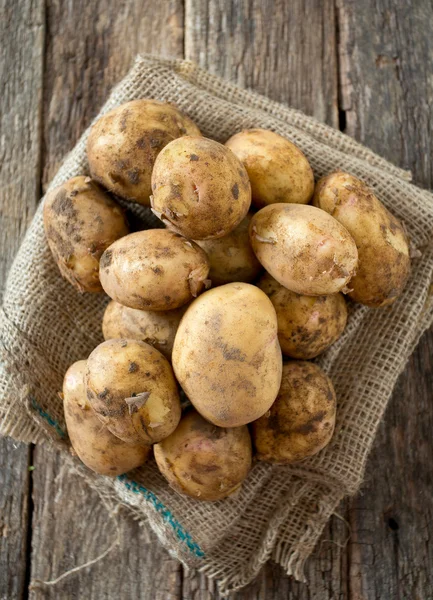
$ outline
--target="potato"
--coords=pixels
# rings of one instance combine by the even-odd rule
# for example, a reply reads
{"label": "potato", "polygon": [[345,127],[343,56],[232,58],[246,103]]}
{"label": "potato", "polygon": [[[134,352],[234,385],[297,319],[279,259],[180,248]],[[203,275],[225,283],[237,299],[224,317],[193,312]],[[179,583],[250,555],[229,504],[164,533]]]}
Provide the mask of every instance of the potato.
{"label": "potato", "polygon": [[114,436],[101,422],[92,409],[86,397],[85,381],[86,361],[82,360],[73,364],[66,373],[63,384],[63,400],[66,425],[73,450],[84,464],[92,470],[102,475],[117,476],[141,465],[145,462],[151,447],[142,444],[136,445],[128,444]]}
{"label": "potato", "polygon": [[253,216],[250,226],[250,236],[253,249],[258,259],[268,272],[282,285],[288,289],[299,294],[316,296],[332,294],[345,290],[348,283],[355,273],[358,261],[358,254],[354,240],[343,226],[325,212],[311,206],[292,204],[273,204],[262,209]]}
{"label": "potato", "polygon": [[250,470],[252,461],[252,452],[250,435],[246,426],[236,427],[228,429],[219,428],[203,419],[195,410],[191,409],[183,416],[177,429],[168,437],[154,447],[155,458],[159,469],[172,488],[181,494],[205,501],[215,501],[227,497],[239,488]]}
{"label": "potato", "polygon": [[221,238],[206,240],[201,240],[196,242],[206,253],[208,257],[210,265],[209,278],[214,286],[220,285],[233,282],[244,282],[251,283],[256,279],[262,270],[261,264],[256,257],[252,249],[249,237],[249,226],[252,215],[248,215],[232,232]]}
{"label": "potato", "polygon": [[99,118],[92,127],[87,141],[87,151],[89,166],[92,177],[110,191],[125,199],[149,206],[151,191],[151,173],[157,155],[166,144],[183,135],[200,135],[200,131],[192,121],[172,105],[148,99],[138,99],[123,104]]}
{"label": "potato", "polygon": [[104,313],[102,325],[103,336],[105,340],[118,338],[129,338],[143,341],[153,346],[164,355],[167,359],[171,360],[171,356],[175,335],[181,318],[185,311],[186,307],[167,311],[144,311],[130,308],[122,305],[112,300],[108,305]]}
{"label": "potato", "polygon": [[177,379],[194,407],[209,421],[221,427],[234,427],[246,424],[256,419],[267,411],[275,400],[280,385],[282,364],[281,351],[277,337],[277,318],[272,304],[265,294],[256,287],[245,283],[232,283],[209,290],[194,301],[188,308],[179,326],[173,347],[172,362]]}
{"label": "potato", "polygon": [[340,293],[328,296],[311,296],[301,295],[284,288],[270,275],[266,273],[258,283],[258,287],[268,295],[276,311],[278,323],[278,338],[283,354],[297,359],[310,359],[319,355],[338,339],[344,330],[347,319],[347,310],[344,296]]}
{"label": "potato", "polygon": [[207,280],[209,269],[208,259],[204,251],[194,243],[171,231],[160,229],[151,229],[130,234],[112,245],[104,252],[100,262],[100,281],[106,293],[113,299],[121,304],[135,309],[165,311],[180,307],[198,295],[211,282]]}
{"label": "potato", "polygon": [[305,361],[293,361],[284,365],[281,387],[277,399],[269,411],[251,426],[252,438],[257,451],[257,458],[264,461],[283,464],[289,464],[314,455],[325,447],[331,439],[334,431],[336,412],[336,396],[331,380],[317,365]]}
{"label": "potato", "polygon": [[91,353],[87,361],[86,382],[86,391],[90,404],[100,420],[112,433],[125,442],[151,444],[160,441],[172,433],[178,424],[181,412],[180,401],[177,386],[170,364],[161,353],[151,346],[139,340],[125,339],[115,339],[103,342]]}
{"label": "potato", "polygon": [[349,296],[355,301],[371,307],[382,307],[393,303],[403,290],[410,274],[409,244],[401,223],[390,213],[371,191],[366,184],[350,174],[339,171],[323,178],[318,182],[314,197],[314,204],[329,213],[347,229],[355,241],[359,256],[359,267],[355,277],[351,280]]}
{"label": "potato", "polygon": [[154,213],[171,229],[191,239],[200,240],[223,237],[232,231],[246,215],[251,203],[251,190],[248,176],[241,162],[229,149],[215,141],[202,137],[187,136],[173,141],[164,148],[158,156],[152,174],[152,192],[151,205]]}
{"label": "potato", "polygon": [[251,183],[252,201],[255,206],[261,208],[272,203],[294,203],[307,204],[313,195],[314,187],[314,175],[308,160],[298,147],[283,137],[271,131],[262,129],[251,129],[242,131],[234,135],[226,142],[226,146],[232,150],[245,166]]}
{"label": "potato", "polygon": [[117,239],[128,234],[129,230],[122,209],[94,182],[89,177],[77,176],[48,192],[44,200],[43,217],[46,236],[51,251],[62,275],[66,279],[81,292],[101,292],[102,288],[99,279],[99,260],[105,249]]}

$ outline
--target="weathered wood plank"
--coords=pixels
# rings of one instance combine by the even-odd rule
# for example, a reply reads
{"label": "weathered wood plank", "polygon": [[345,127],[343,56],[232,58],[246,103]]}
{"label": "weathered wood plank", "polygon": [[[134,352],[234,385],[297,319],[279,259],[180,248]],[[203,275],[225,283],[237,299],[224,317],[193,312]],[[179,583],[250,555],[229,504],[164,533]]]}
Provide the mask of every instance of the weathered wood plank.
{"label": "weathered wood plank", "polygon": [[[362,491],[353,502],[348,516],[352,530],[352,537],[348,548],[350,560],[349,583],[350,597],[369,600],[375,598],[430,598],[433,590],[433,551],[429,542],[433,535],[432,463],[433,445],[431,433],[433,429],[432,393],[433,387],[433,332],[425,334],[396,387],[367,467],[366,481]],[[431,188],[433,184],[433,158],[431,150],[433,108],[429,102],[433,92],[432,64],[433,48],[430,32],[433,10],[430,2],[410,2],[368,1],[361,4],[346,0],[337,2],[340,39],[339,52],[341,60],[341,100],[346,116],[347,132],[391,160],[413,172],[415,183]]]}
{"label": "weathered wood plank", "polygon": [[[19,8],[6,0],[0,0],[0,79],[2,92],[0,102],[0,219],[0,300],[3,292],[6,275],[18,246],[36,207],[39,193],[40,137],[42,94],[42,74],[44,31],[43,1],[21,1]],[[0,598],[11,600],[23,597],[27,574],[27,535],[29,520],[29,493],[30,477],[29,473],[30,447],[26,444],[19,444],[1,437],[0,442]]]}

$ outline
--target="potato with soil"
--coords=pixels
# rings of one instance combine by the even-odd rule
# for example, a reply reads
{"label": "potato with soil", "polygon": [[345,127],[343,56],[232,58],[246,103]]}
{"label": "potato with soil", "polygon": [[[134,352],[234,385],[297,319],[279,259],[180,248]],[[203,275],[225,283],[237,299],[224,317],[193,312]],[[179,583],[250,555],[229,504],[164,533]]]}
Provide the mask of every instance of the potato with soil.
{"label": "potato with soil", "polygon": [[238,490],[250,470],[252,461],[252,452],[250,435],[246,426],[230,428],[220,428],[208,422],[195,410],[190,409],[182,418],[178,427],[172,434],[154,447],[155,458],[159,469],[172,488],[181,494],[205,501],[216,501],[225,498]]}
{"label": "potato with soil", "polygon": [[226,146],[232,150],[245,166],[251,183],[253,205],[260,208],[273,203],[293,203],[308,204],[314,192],[314,177],[312,169],[306,157],[296,145],[274,132],[261,129],[243,130],[234,135],[226,142]]}
{"label": "potato with soil", "polygon": [[112,300],[107,306],[103,317],[102,328],[104,339],[129,338],[143,341],[153,346],[164,355],[167,359],[171,360],[171,355],[175,336],[179,323],[187,307],[183,307],[168,311],[146,311],[130,308],[122,305]]}
{"label": "potato with soil", "polygon": [[232,231],[245,218],[251,203],[251,189],[247,173],[241,162],[229,149],[215,141],[202,137],[187,136],[173,141],[164,148],[158,156],[152,174],[152,195],[151,204],[153,212],[163,221],[166,226],[190,239],[201,240],[223,237]]}
{"label": "potato with soil", "polygon": [[210,265],[209,278],[214,286],[222,285],[227,283],[236,282],[242,282],[251,283],[255,281],[262,270],[261,264],[256,257],[252,249],[249,237],[249,226],[252,215],[248,215],[232,232],[221,238],[197,241],[197,243],[206,253],[208,257]]}
{"label": "potato with soil", "polygon": [[116,437],[102,424],[91,407],[86,395],[85,383],[86,361],[82,360],[72,364],[65,375],[63,385],[63,400],[66,426],[73,450],[84,464],[93,471],[103,475],[116,476],[131,470],[145,463],[151,447],[141,444],[128,444]]}
{"label": "potato with soil", "polygon": [[281,348],[284,355],[299,359],[311,359],[322,353],[340,337],[346,325],[347,317],[346,301],[341,293],[327,296],[311,296],[301,295],[284,288],[270,275],[266,273],[258,283],[258,287],[268,295],[276,311],[278,323],[278,337]]}
{"label": "potato with soil", "polygon": [[200,131],[194,123],[173,105],[148,99],[138,99],[123,104],[100,117],[91,128],[87,143],[87,152],[90,171],[93,178],[110,191],[125,199],[146,205],[150,205],[151,185],[151,174],[156,157],[163,147],[173,140],[184,135],[200,135]]}
{"label": "potato with soil", "polygon": [[66,279],[81,292],[101,292],[102,288],[99,278],[99,260],[105,249],[116,240],[128,234],[129,230],[122,209],[93,181],[89,177],[77,176],[49,191],[44,199],[43,216],[46,237],[51,251],[62,275]]}
{"label": "potato with soil", "polygon": [[284,365],[281,387],[277,399],[269,411],[250,426],[258,460],[281,464],[290,464],[315,455],[329,443],[334,432],[336,413],[336,395],[331,381],[321,368],[312,363],[304,361],[293,361]]}
{"label": "potato with soil", "polygon": [[114,301],[131,308],[145,310],[164,311],[177,308],[190,301],[211,284],[208,279],[209,265],[205,252],[196,244],[171,231],[160,229],[152,229],[133,233],[117,241],[104,252],[100,262],[100,280],[104,290]]}
{"label": "potato with soil", "polygon": [[260,210],[253,216],[250,226],[250,236],[253,249],[257,257],[266,270],[282,285],[288,289],[299,294],[315,296],[334,294],[340,291],[345,291],[349,282],[354,275],[358,264],[358,252],[354,241],[345,227],[324,211],[312,206],[293,204],[272,204]]}
{"label": "potato with soil", "polygon": [[172,362],[176,377],[192,404],[205,419],[220,427],[234,427],[246,424],[256,419],[267,411],[275,400],[280,386],[282,365],[281,351],[277,337],[277,319],[275,311],[268,297],[256,287],[245,283],[231,283],[207,291],[189,306],[179,326],[173,347]]}
{"label": "potato with soil", "polygon": [[331,215],[349,231],[357,246],[359,257],[359,267],[349,286],[351,299],[371,307],[382,307],[393,303],[403,290],[410,274],[410,265],[409,244],[401,223],[386,209],[364,182],[349,174],[338,171],[323,178],[318,182],[314,197],[314,204]]}
{"label": "potato with soil", "polygon": [[125,442],[133,444],[152,444],[162,440],[173,432],[180,420],[181,410],[177,385],[170,365],[166,358],[153,347],[139,340],[125,339],[116,339],[103,342],[91,353],[87,361],[86,386],[87,397],[95,413],[108,430]]}

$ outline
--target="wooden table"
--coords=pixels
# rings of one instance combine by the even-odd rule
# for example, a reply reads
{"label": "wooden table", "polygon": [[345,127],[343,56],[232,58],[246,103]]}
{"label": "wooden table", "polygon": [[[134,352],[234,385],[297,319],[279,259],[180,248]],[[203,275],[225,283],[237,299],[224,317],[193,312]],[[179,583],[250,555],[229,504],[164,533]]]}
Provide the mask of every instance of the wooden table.
{"label": "wooden table", "polygon": [[[17,0],[0,0],[1,129],[0,134],[0,274],[2,282],[43,190],[116,81],[125,74],[138,51],[190,58],[213,72],[293,106],[347,132],[382,155],[413,172],[415,183],[433,188],[433,36],[433,6],[429,0],[294,0],[290,1],[230,0]],[[307,570],[310,586],[293,582],[277,566],[269,564],[255,583],[237,595],[236,599],[427,599],[433,597],[433,407],[432,400],[433,335],[426,333],[399,380],[370,459],[362,492],[353,500],[345,503],[327,527]],[[2,439],[0,443],[0,599],[180,599],[208,600],[219,597],[214,583],[197,574],[187,572],[131,520],[124,520],[120,533],[122,545],[97,564],[65,580],[52,588],[28,590],[30,579],[49,579],[89,560],[109,546],[115,533],[96,494],[75,477],[62,472],[62,458],[51,450]]]}

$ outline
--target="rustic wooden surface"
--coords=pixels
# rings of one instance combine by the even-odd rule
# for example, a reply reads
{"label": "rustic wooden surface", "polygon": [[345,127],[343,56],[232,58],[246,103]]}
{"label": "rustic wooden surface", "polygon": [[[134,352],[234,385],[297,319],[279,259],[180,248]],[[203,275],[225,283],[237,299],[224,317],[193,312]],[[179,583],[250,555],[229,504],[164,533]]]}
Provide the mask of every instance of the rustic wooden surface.
{"label": "rustic wooden surface", "polygon": [[[426,0],[366,0],[361,3],[350,0],[230,0],[181,0],[147,1],[21,0],[15,3],[0,0],[0,79],[2,83],[0,151],[0,291],[8,267],[36,206],[40,193],[116,81],[127,71],[136,52],[145,51],[188,58],[231,80],[299,108],[348,133],[400,165],[413,171],[416,183],[433,188],[432,125],[433,72],[432,5]],[[343,505],[327,527],[306,571],[310,586],[293,582],[277,565],[269,564],[251,586],[236,595],[236,599],[353,600],[433,598],[433,494],[433,408],[432,404],[433,336],[426,333],[398,382],[368,464],[366,480],[360,495]],[[45,598],[210,600],[219,598],[215,584],[194,573],[188,573],[132,520],[123,520],[118,532],[100,501],[77,477],[62,471],[62,458],[48,449],[0,440],[0,599]],[[100,562],[50,587],[27,587],[32,579],[51,579],[98,556],[117,539],[122,543]]]}

